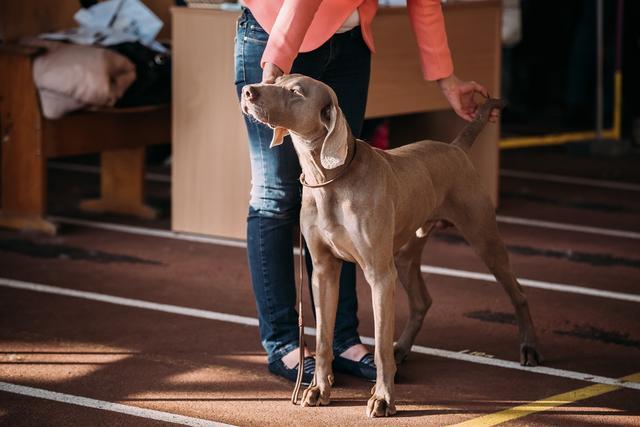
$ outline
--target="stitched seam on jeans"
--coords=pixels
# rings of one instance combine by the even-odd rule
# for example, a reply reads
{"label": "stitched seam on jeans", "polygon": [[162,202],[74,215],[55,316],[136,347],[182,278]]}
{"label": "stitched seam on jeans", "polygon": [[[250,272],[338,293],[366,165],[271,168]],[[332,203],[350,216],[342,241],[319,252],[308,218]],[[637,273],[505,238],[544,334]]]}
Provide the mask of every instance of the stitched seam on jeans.
{"label": "stitched seam on jeans", "polygon": [[261,40],[246,36],[244,36],[243,39],[243,41],[248,42],[253,42],[258,44],[265,45],[267,44],[267,41],[265,41]]}
{"label": "stitched seam on jeans", "polygon": [[243,38],[241,46],[241,53],[240,57],[242,62],[242,79],[243,83],[247,84],[246,77],[246,64],[245,51],[245,47],[246,43],[243,36]]}

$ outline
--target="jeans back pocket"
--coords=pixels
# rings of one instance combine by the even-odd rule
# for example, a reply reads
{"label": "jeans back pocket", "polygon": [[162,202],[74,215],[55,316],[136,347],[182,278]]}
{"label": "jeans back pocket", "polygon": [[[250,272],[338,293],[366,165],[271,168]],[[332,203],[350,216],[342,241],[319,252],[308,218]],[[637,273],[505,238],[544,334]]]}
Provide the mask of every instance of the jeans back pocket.
{"label": "jeans back pocket", "polygon": [[248,9],[245,11],[247,20],[245,21],[246,29],[244,36],[244,40],[248,42],[256,43],[265,45],[268,41],[269,35],[260,25],[255,18]]}

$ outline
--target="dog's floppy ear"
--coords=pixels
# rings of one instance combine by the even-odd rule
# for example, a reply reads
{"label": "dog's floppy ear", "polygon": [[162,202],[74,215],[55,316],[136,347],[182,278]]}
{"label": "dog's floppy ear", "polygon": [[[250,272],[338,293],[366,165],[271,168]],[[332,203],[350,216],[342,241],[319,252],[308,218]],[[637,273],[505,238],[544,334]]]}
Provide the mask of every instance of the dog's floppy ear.
{"label": "dog's floppy ear", "polygon": [[273,129],[273,135],[270,147],[271,148],[282,144],[283,142],[284,137],[288,135],[289,134],[288,130],[282,127],[277,127]]}
{"label": "dog's floppy ear", "polygon": [[348,151],[348,130],[347,125],[342,113],[335,100],[331,100],[333,101],[323,109],[321,113],[323,123],[327,129],[327,134],[323,143],[321,150],[320,158],[322,166],[326,169],[333,169],[342,165],[345,163]]}

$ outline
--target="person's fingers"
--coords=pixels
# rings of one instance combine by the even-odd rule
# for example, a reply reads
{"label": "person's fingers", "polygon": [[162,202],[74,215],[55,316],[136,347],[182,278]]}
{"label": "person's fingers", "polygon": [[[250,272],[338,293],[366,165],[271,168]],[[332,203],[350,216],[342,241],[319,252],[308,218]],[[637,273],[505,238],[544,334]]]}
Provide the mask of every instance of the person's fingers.
{"label": "person's fingers", "polygon": [[475,91],[481,93],[484,97],[489,98],[490,96],[488,90],[483,86],[474,81],[471,81],[470,83]]}
{"label": "person's fingers", "polygon": [[464,107],[462,109],[467,116],[471,118],[474,118],[478,109],[478,105],[472,100],[471,101],[466,103]]}
{"label": "person's fingers", "polygon": [[472,120],[476,110],[476,104],[465,96],[463,88],[460,88],[460,91],[456,95],[456,97],[451,104],[454,110],[458,116],[467,121],[471,121]]}
{"label": "person's fingers", "polygon": [[473,115],[471,115],[475,113],[470,113],[462,109],[454,109],[456,113],[458,116],[467,121],[472,121],[473,119]]}
{"label": "person's fingers", "polygon": [[262,79],[262,83],[266,83],[268,84],[275,83],[275,80],[282,75],[283,75],[283,71],[276,65],[272,63],[266,62],[263,69]]}
{"label": "person's fingers", "polygon": [[262,83],[274,83],[276,77],[269,66],[266,64],[263,70],[262,77]]}

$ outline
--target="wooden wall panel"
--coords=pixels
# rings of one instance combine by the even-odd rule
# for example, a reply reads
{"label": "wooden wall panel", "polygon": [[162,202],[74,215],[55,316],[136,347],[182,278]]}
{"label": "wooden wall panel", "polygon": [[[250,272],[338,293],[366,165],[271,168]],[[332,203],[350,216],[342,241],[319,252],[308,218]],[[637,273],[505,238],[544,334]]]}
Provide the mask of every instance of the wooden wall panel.
{"label": "wooden wall panel", "polygon": [[246,130],[236,96],[234,82],[234,37],[237,14],[228,12],[174,8],[173,19],[174,30],[173,95],[172,230],[206,234],[243,239],[245,234],[250,185],[250,166]]}

